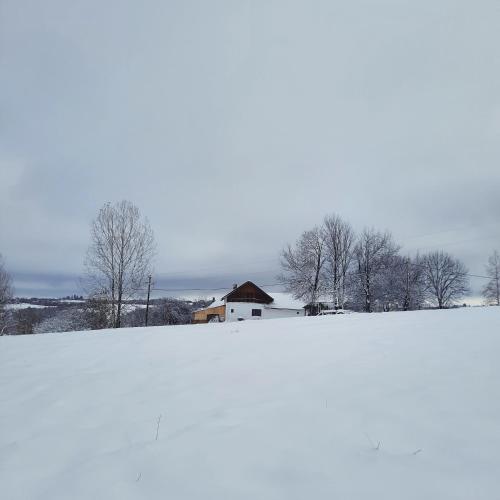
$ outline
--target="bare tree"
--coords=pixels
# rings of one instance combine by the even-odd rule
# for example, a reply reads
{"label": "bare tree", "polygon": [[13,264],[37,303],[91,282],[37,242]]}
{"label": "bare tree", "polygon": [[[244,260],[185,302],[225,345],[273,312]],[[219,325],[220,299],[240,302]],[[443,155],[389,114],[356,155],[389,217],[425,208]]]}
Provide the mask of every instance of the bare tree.
{"label": "bare tree", "polygon": [[48,309],[55,309],[52,314],[42,317],[39,322],[33,325],[33,333],[37,334],[46,333],[59,332],[80,331],[88,328],[84,320],[83,314],[80,307],[57,307],[47,308]]}
{"label": "bare tree", "polygon": [[326,286],[332,294],[334,302],[336,308],[343,308],[346,296],[346,279],[352,261],[355,236],[352,226],[337,215],[331,215],[324,218],[322,229],[322,237],[324,241],[326,257],[325,258],[325,267],[324,271]]}
{"label": "bare tree", "polygon": [[391,234],[387,232],[383,233],[370,229],[365,229],[359,237],[354,250],[354,255],[356,264],[355,275],[357,285],[357,289],[360,293],[364,311],[368,312],[372,312],[375,300],[380,300],[382,297],[384,274],[391,268],[391,260],[397,253],[399,248],[393,241]]}
{"label": "bare tree", "polygon": [[[150,305],[149,318],[148,324],[152,326],[174,325],[187,324],[191,323],[192,313],[196,308],[186,301],[168,297],[169,298],[154,299]],[[125,315],[122,322],[127,326],[134,327],[144,326],[144,309],[140,308],[136,308]]]}
{"label": "bare tree", "polygon": [[408,256],[403,257],[398,254],[392,258],[391,268],[386,279],[386,284],[387,290],[386,294],[389,299],[389,306],[393,305],[397,308],[405,311],[419,309],[423,304],[425,297],[425,286],[423,268],[420,255],[418,255],[413,259]]}
{"label": "bare tree", "polygon": [[111,326],[118,329],[121,325],[122,309],[125,301],[135,296],[138,289],[144,286],[147,277],[150,272],[155,249],[153,232],[147,219],[141,218],[138,208],[129,201],[122,201],[113,205],[107,203],[101,209],[91,228],[91,243],[88,250],[85,262],[85,281],[91,295],[104,295],[110,306],[109,317]]}
{"label": "bare tree", "polygon": [[462,262],[454,258],[449,254],[441,251],[437,251],[428,254],[423,257],[422,264],[427,291],[431,299],[440,309],[448,307],[456,300],[460,299],[469,290],[468,270]]}
{"label": "bare tree", "polygon": [[488,304],[492,304],[500,306],[500,256],[497,250],[494,250],[493,254],[489,257],[488,264],[486,267],[486,272],[489,278],[490,278],[483,290],[483,295],[486,300]]}
{"label": "bare tree", "polygon": [[13,333],[17,335],[22,335],[33,334],[37,325],[42,321],[43,317],[43,309],[41,309],[30,307],[14,310],[12,317],[14,324]]}
{"label": "bare tree", "polygon": [[106,290],[101,293],[95,292],[87,298],[83,307],[81,315],[84,328],[82,329],[98,330],[108,328],[113,325],[111,324],[112,317],[112,302]]}
{"label": "bare tree", "polygon": [[282,273],[277,278],[286,288],[290,292],[297,298],[305,299],[309,303],[315,305],[323,288],[322,276],[322,272],[326,257],[325,252],[325,246],[320,229],[316,228],[304,232],[294,246],[289,245],[282,251],[281,258]]}
{"label": "bare tree", "polygon": [[5,307],[9,300],[12,298],[13,294],[12,280],[10,275],[5,268],[3,259],[0,253],[0,335],[4,334],[9,324],[6,312]]}

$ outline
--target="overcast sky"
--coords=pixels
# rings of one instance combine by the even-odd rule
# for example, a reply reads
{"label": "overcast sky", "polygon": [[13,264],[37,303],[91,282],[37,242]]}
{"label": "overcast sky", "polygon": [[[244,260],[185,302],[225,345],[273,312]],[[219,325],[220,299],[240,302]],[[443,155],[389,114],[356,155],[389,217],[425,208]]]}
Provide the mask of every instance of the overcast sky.
{"label": "overcast sky", "polygon": [[57,295],[74,292],[88,242],[90,222],[104,202],[130,199],[149,218],[158,242],[157,279],[162,286],[223,286],[248,277],[260,283],[274,279],[281,247],[334,211],[361,230],[365,225],[391,230],[405,251],[444,249],[464,260],[471,272],[482,273],[491,249],[500,247],[500,5],[499,0],[400,0],[250,1],[0,0],[0,249],[15,280],[18,295]]}

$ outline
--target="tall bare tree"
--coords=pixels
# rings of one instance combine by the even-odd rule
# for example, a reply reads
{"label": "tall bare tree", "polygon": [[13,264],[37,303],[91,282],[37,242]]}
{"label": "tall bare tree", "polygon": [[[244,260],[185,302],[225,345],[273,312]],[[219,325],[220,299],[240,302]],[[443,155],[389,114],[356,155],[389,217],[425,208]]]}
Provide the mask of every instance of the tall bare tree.
{"label": "tall bare tree", "polygon": [[390,270],[393,258],[397,253],[399,248],[393,241],[391,234],[387,232],[383,233],[370,229],[365,229],[359,237],[354,250],[355,265],[355,278],[357,285],[357,289],[360,293],[363,304],[363,308],[365,312],[372,312],[375,300],[382,300],[384,274]]}
{"label": "tall bare tree", "polygon": [[488,304],[492,304],[500,306],[500,256],[497,250],[494,250],[493,254],[489,257],[488,264],[486,267],[486,272],[489,278],[489,280],[483,290],[483,295],[486,300]]}
{"label": "tall bare tree", "polygon": [[427,291],[431,300],[441,309],[448,307],[455,301],[461,298],[469,289],[468,270],[462,262],[454,258],[449,254],[442,251],[436,251],[423,256],[422,265]]}
{"label": "tall bare tree", "polygon": [[325,245],[320,228],[316,228],[304,232],[294,246],[289,245],[281,252],[281,261],[282,273],[278,276],[278,280],[297,298],[304,299],[309,303],[314,305],[318,300],[319,296],[323,289],[322,272],[326,257],[325,250]]}
{"label": "tall bare tree", "polygon": [[322,228],[322,236],[324,241],[326,254],[324,274],[327,288],[333,297],[334,303],[336,308],[343,308],[346,297],[346,287],[347,275],[352,261],[355,236],[354,230],[350,224],[337,215],[333,214],[325,217]]}
{"label": "tall bare tree", "polygon": [[125,200],[112,205],[108,202],[100,210],[91,227],[91,241],[85,261],[85,279],[89,294],[95,296],[104,297],[110,305],[109,318],[111,327],[120,328],[124,302],[137,294],[137,289],[143,287],[147,277],[150,272],[155,249],[153,232],[146,218],[142,218],[137,207],[130,202]]}
{"label": "tall bare tree", "polygon": [[12,280],[10,274],[6,271],[2,255],[0,253],[0,335],[4,334],[8,326],[8,323],[6,315],[5,306],[12,297],[13,293]]}

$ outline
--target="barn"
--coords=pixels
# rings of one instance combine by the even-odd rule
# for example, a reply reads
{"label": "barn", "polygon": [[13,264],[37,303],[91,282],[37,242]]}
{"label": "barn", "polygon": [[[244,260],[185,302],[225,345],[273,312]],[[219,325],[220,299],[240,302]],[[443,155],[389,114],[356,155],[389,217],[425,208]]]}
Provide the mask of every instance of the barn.
{"label": "barn", "polygon": [[248,281],[239,286],[235,285],[231,291],[205,308],[198,310],[193,313],[193,323],[205,323],[213,321],[240,321],[302,316],[305,314],[304,309],[305,304],[295,299],[288,294],[279,292],[270,294],[266,292],[252,282]]}

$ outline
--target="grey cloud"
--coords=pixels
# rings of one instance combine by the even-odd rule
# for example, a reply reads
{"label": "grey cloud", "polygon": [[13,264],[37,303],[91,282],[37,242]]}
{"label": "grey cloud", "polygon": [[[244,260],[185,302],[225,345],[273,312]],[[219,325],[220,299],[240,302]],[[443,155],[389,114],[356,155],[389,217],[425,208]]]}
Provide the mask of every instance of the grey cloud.
{"label": "grey cloud", "polygon": [[[500,247],[498,220],[500,177],[500,58],[498,54],[500,14],[495,1],[374,1],[178,2],[128,2],[4,0],[2,10],[0,69],[0,169],[0,250],[15,273],[79,274],[88,240],[89,223],[102,203],[126,198],[133,200],[150,219],[158,239],[157,273],[186,280],[238,276],[243,271],[273,276],[280,247],[330,212],[338,212],[360,229],[365,225],[391,229],[409,252],[442,246],[465,260],[470,269],[480,272],[492,247]],[[433,236],[424,240],[415,237],[430,232]]]}

